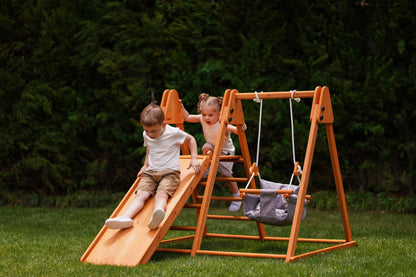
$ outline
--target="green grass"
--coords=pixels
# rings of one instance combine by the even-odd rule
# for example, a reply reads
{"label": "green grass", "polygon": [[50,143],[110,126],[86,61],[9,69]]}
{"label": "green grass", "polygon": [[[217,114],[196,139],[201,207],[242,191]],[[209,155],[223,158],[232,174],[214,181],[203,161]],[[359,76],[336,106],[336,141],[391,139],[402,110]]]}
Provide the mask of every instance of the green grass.
{"label": "green grass", "polygon": [[[358,246],[312,257],[288,264],[279,259],[240,258],[199,255],[193,258],[185,254],[155,253],[148,264],[134,267],[122,267],[81,263],[79,260],[100,229],[104,221],[112,213],[113,207],[97,208],[55,209],[50,208],[0,207],[0,276],[414,276],[416,271],[416,215],[375,212],[349,212],[353,238],[358,241]],[[333,238],[343,238],[342,225],[338,211],[308,210],[308,214],[301,226],[300,237]],[[210,239],[203,241],[202,249],[238,251],[285,254],[287,243]],[[245,234],[256,234],[255,223],[212,220],[208,220],[209,232],[219,232]],[[190,224],[194,222],[194,211],[189,209],[181,212],[176,224]],[[278,227],[266,226],[267,235],[288,236],[291,227]],[[324,247],[321,245],[298,243],[297,253]],[[226,213],[224,208],[212,208],[217,213]],[[174,237],[177,233],[169,232],[166,237]],[[182,243],[188,248],[190,242]]]}

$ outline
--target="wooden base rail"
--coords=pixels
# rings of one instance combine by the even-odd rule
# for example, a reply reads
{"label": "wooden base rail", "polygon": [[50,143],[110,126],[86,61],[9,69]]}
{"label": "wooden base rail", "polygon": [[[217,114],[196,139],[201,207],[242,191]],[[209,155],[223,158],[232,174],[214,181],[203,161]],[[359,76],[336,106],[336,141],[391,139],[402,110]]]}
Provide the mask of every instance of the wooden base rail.
{"label": "wooden base rail", "polygon": [[[298,242],[322,243],[335,244],[335,245],[290,257],[286,255],[281,254],[259,253],[255,253],[239,252],[229,251],[197,250],[197,254],[240,257],[263,258],[286,259],[291,262],[305,258],[309,256],[316,255],[322,253],[326,253],[341,249],[348,248],[356,246],[356,241],[347,242],[346,240],[303,238],[298,238]],[[223,234],[215,234],[207,233],[205,237],[222,238],[227,238],[253,240],[259,240],[258,236],[229,235]],[[157,248],[156,251],[161,252],[188,254],[190,254],[192,249],[167,248]],[[168,240],[161,242],[165,243],[181,241],[193,239],[193,236],[189,236],[176,239]],[[270,237],[266,237],[264,241],[289,241],[289,238]]]}

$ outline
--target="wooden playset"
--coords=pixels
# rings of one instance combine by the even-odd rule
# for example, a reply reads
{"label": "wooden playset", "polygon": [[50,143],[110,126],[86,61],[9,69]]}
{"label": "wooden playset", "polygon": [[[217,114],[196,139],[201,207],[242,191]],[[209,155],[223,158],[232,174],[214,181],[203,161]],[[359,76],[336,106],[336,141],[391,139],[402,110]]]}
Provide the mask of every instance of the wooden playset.
{"label": "wooden playset", "polygon": [[[181,165],[181,181],[179,187],[168,203],[165,218],[158,229],[151,231],[146,227],[153,210],[153,200],[149,199],[144,208],[134,219],[134,226],[128,229],[118,230],[111,230],[104,226],[83,255],[80,261],[96,264],[105,264],[131,266],[148,263],[155,251],[189,254],[193,256],[200,254],[213,255],[284,259],[286,263],[313,255],[336,250],[353,246],[357,244],[352,238],[340,169],[333,128],[334,120],[329,90],[327,87],[317,87],[314,91],[303,91],[251,93],[240,93],[236,90],[226,90],[220,115],[220,128],[214,151],[208,155],[200,155],[198,158],[202,166],[200,175],[195,175],[192,169],[186,169],[190,158],[187,146],[182,148]],[[252,177],[259,174],[259,169],[255,163],[251,163],[250,155],[245,132],[241,129],[245,121],[241,101],[259,99],[293,99],[296,98],[313,98],[310,116],[310,129],[294,214],[289,237],[267,237],[264,226],[261,222],[256,222],[258,235],[254,236],[231,234],[208,233],[207,219],[252,221],[245,216],[211,215],[209,211],[211,201],[216,200],[230,201],[241,200],[248,194],[258,194],[262,191],[256,187],[256,182]],[[305,203],[308,199],[307,190],[318,130],[322,123],[325,127],[344,233],[344,238],[336,239],[298,238]],[[283,241],[288,243],[286,254],[251,253],[241,252],[220,251],[213,249],[201,249],[202,241],[207,238],[215,238],[259,240],[263,243],[270,241]],[[165,90],[161,103],[161,107],[165,113],[168,124],[173,124],[182,129],[184,121],[178,94],[176,90]],[[221,156],[221,149],[224,142],[227,123],[237,126],[241,155],[235,156]],[[212,196],[215,182],[234,181],[248,184],[248,189],[240,189],[241,198]],[[220,160],[225,160],[242,163],[244,167],[246,177],[217,177],[217,169]],[[184,207],[196,209],[197,222],[196,226],[172,226],[176,218]],[[139,180],[138,178],[110,217],[115,217],[123,213],[134,197],[134,192]],[[298,242],[320,243],[325,244],[324,248],[296,255],[296,247]],[[177,230],[192,231],[192,235],[163,240],[168,230]],[[167,248],[170,243],[192,239],[192,247],[188,249]],[[294,190],[276,190],[276,194],[292,194]],[[207,178],[202,179],[202,175],[209,166],[209,170]],[[300,175],[297,162],[294,171],[295,175]],[[199,195],[199,186],[205,189],[203,195]],[[187,203],[191,197],[193,203]],[[163,243],[163,247],[158,246]]]}

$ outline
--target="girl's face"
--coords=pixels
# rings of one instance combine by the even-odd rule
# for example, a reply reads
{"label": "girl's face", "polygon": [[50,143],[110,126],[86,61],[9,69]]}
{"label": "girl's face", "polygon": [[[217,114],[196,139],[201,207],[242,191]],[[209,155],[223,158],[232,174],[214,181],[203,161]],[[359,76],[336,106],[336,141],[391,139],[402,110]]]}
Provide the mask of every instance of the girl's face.
{"label": "girl's face", "polygon": [[200,107],[202,117],[205,123],[209,124],[207,125],[212,125],[216,123],[219,119],[220,112],[216,107],[204,105]]}
{"label": "girl's face", "polygon": [[155,139],[161,136],[163,133],[165,129],[167,122],[166,124],[166,120],[163,124],[159,125],[159,124],[151,126],[143,126],[143,128],[147,136],[148,136],[152,139]]}

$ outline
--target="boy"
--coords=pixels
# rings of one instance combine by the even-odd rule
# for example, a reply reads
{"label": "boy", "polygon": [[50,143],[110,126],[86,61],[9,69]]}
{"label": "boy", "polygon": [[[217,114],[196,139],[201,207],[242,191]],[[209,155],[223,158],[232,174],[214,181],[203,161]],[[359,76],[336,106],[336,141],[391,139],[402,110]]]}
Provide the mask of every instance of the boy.
{"label": "boy", "polygon": [[114,229],[122,229],[134,226],[132,218],[142,209],[145,203],[150,196],[155,195],[154,211],[148,225],[149,229],[153,230],[156,229],[165,217],[165,211],[168,198],[173,195],[179,184],[180,180],[180,167],[179,163],[180,145],[187,141],[191,152],[191,161],[188,168],[192,167],[197,175],[200,173],[200,165],[197,159],[197,146],[195,138],[178,128],[167,125],[164,114],[161,108],[154,104],[150,104],[141,113],[140,120],[144,130],[143,135],[144,141],[144,145],[147,149],[145,161],[143,166],[138,173],[137,177],[142,176],[135,193],[135,198],[123,215],[115,218],[106,219],[105,225],[109,228]]}

